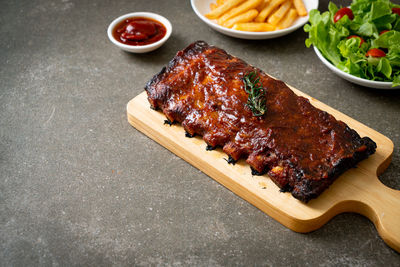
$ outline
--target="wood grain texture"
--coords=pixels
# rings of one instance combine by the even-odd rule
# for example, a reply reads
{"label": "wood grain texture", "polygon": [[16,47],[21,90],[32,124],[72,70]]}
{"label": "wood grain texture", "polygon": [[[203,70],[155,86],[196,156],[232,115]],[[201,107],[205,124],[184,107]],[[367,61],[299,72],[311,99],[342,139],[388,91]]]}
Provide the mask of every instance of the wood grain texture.
{"label": "wood grain texture", "polygon": [[127,110],[128,120],[131,125],[197,168],[287,227],[297,232],[309,232],[319,228],[337,214],[345,212],[356,212],[368,217],[374,224],[383,240],[396,251],[400,252],[400,191],[394,190],[387,187],[380,182],[377,176],[385,170],[390,162],[393,149],[393,142],[383,135],[309,96],[291,87],[294,92],[309,99],[313,105],[333,115],[337,119],[343,121],[358,132],[361,137],[368,136],[376,142],[377,146],[376,153],[358,164],[356,168],[350,169],[342,175],[326,190],[316,199],[312,200],[306,204],[292,197],[290,193],[281,193],[276,185],[266,176],[252,176],[249,166],[244,160],[238,161],[234,166],[227,163],[227,155],[220,149],[206,151],[206,144],[200,137],[190,138],[185,138],[185,130],[179,125],[164,125],[165,116],[160,112],[152,110],[147,100],[147,95],[145,91],[133,99],[127,104]]}

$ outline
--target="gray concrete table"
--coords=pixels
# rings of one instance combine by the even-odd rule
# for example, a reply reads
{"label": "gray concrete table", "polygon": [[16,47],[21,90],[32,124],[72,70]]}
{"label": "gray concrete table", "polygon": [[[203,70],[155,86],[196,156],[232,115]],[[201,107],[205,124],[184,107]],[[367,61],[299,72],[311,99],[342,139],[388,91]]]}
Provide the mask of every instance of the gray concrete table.
{"label": "gray concrete table", "polygon": [[[400,256],[382,241],[373,225],[368,219],[356,214],[339,215],[319,230],[308,234],[298,234],[286,228],[259,210],[131,127],[126,120],[126,103],[142,91],[145,83],[181,49],[193,41],[201,39],[222,48],[389,137],[395,144],[392,164],[381,177],[382,183],[400,190],[400,116],[400,92],[369,89],[352,84],[336,76],[319,61],[313,51],[304,46],[306,34],[301,30],[277,39],[260,41],[234,39],[215,32],[196,17],[188,1],[171,0],[165,1],[94,1],[44,0],[40,1],[2,1],[0,11],[0,245],[0,265],[8,266],[35,265],[186,265],[326,265],[399,266]],[[161,49],[148,54],[136,55],[123,52],[110,43],[106,35],[106,27],[117,16],[134,11],[152,11],[168,17],[175,28],[171,38]],[[321,1],[320,10],[326,10],[328,1]]]}

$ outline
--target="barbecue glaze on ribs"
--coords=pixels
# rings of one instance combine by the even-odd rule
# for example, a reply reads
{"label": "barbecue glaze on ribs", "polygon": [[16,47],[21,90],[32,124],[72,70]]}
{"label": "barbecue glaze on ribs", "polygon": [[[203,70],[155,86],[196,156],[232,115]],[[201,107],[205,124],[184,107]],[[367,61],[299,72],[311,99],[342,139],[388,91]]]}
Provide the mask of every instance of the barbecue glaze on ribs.
{"label": "barbecue glaze on ribs", "polygon": [[[178,53],[171,62],[149,81],[145,88],[152,108],[161,110],[170,122],[180,122],[189,136],[201,135],[210,148],[222,147],[224,152],[228,154],[232,162],[243,158],[250,165],[254,174],[266,174],[284,191],[290,191],[294,197],[304,202],[316,197],[320,194],[342,173],[375,152],[376,145],[369,137],[360,138],[358,133],[326,112],[313,107],[306,98],[296,95],[281,81],[271,78],[259,69],[255,68],[238,58],[230,55],[223,50],[201,41],[197,41]],[[248,96],[244,89],[243,77],[252,71],[256,71],[266,93],[266,115],[257,118],[246,105]]]}

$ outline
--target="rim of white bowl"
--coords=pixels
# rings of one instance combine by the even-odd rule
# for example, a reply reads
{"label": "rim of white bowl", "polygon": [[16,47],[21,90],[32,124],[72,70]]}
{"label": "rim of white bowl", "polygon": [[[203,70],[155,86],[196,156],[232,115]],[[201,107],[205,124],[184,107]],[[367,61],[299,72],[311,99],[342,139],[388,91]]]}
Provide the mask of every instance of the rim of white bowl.
{"label": "rim of white bowl", "polygon": [[[295,30],[296,30],[308,22],[309,16],[310,15],[308,15],[303,18],[307,18],[304,22],[296,24],[284,29],[271,31],[261,32],[255,32],[241,31],[235,30],[221,26],[216,23],[212,20],[207,19],[203,14],[202,15],[195,4],[196,0],[191,0],[191,4],[192,8],[196,14],[201,20],[207,24],[212,24],[214,27],[227,32],[234,34],[240,34],[244,36],[267,36],[271,35],[289,33]],[[319,4],[319,0],[317,0],[317,3],[315,9],[317,9]]]}
{"label": "rim of white bowl", "polygon": [[339,69],[326,59],[321,53],[317,47],[313,46],[315,52],[321,61],[329,68],[334,71],[338,72],[342,75],[346,77],[351,81],[351,80],[355,80],[361,83],[368,84],[379,87],[378,89],[400,89],[400,87],[390,87],[392,86],[392,82],[373,81],[355,76],[345,72]]}
{"label": "rim of white bowl", "polygon": [[[158,14],[150,12],[133,12],[121,16],[113,20],[110,24],[107,30],[108,38],[109,36],[110,41],[121,48],[132,50],[142,50],[155,47],[161,44],[167,40],[170,36],[172,32],[172,25],[168,19]],[[156,42],[146,45],[134,46],[136,45],[127,45],[120,42],[116,40],[112,34],[112,32],[115,26],[122,21],[128,18],[132,18],[133,17],[143,17],[153,19],[158,21],[163,24],[166,28],[166,33],[164,37]]]}

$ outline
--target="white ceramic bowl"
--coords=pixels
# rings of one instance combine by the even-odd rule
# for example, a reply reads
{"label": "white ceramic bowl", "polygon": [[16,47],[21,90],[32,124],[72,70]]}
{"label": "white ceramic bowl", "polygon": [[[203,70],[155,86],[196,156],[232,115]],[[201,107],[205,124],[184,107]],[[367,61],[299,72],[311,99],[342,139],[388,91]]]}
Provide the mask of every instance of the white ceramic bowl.
{"label": "white ceramic bowl", "polygon": [[[244,39],[251,39],[255,40],[276,38],[290,33],[296,30],[305,24],[308,20],[309,16],[300,17],[295,21],[293,25],[285,29],[267,32],[252,32],[240,31],[227,28],[221,26],[217,24],[215,20],[211,20],[203,16],[209,12],[210,12],[210,4],[216,2],[216,0],[191,0],[191,4],[194,11],[200,19],[204,22],[209,26],[215,30],[229,36]],[[303,0],[303,1],[308,12],[312,9],[317,9],[319,1],[317,0]]]}
{"label": "white ceramic bowl", "polygon": [[354,83],[360,85],[367,87],[378,89],[400,89],[400,86],[392,87],[392,82],[371,81],[371,80],[366,79],[357,77],[353,75],[347,73],[339,69],[327,60],[315,46],[313,46],[314,50],[316,54],[325,66],[326,66],[336,74],[342,78]]}
{"label": "white ceramic bowl", "polygon": [[[111,42],[123,50],[134,53],[144,53],[152,51],[160,47],[167,41],[170,36],[172,32],[172,26],[169,20],[162,16],[154,13],[148,12],[133,12],[135,13],[130,13],[119,17],[112,21],[108,28],[107,33],[109,38]],[[166,28],[166,33],[164,37],[160,40],[154,43],[146,45],[140,46],[127,45],[120,42],[115,39],[112,34],[112,31],[117,24],[124,20],[128,18],[133,18],[136,17],[141,17],[153,19],[158,21],[163,24]]]}

